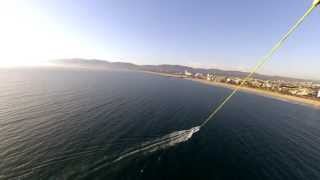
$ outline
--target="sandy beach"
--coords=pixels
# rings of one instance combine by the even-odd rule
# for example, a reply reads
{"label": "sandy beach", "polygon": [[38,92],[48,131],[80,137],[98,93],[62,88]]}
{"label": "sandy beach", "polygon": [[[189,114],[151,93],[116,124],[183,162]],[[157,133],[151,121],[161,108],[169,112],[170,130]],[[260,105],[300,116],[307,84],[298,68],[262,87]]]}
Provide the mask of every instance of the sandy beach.
{"label": "sandy beach", "polygon": [[[242,91],[271,98],[288,102],[292,103],[297,104],[305,105],[320,109],[320,100],[308,99],[300,97],[292,96],[269,91],[261,89],[258,89],[246,87],[241,87],[240,91]],[[188,80],[208,85],[217,86],[232,89],[236,88],[238,86],[234,85],[210,81],[199,79],[191,78],[187,78],[180,75],[176,75],[164,73],[151,72],[147,71],[142,71],[142,72],[168,77],[182,78]]]}

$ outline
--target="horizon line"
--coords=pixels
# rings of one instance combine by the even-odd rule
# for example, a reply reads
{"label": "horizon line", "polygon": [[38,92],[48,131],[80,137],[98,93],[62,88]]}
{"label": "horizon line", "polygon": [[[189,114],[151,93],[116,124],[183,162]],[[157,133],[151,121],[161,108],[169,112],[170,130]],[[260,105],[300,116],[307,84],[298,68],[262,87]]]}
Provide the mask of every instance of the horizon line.
{"label": "horizon line", "polygon": [[[103,59],[95,58],[61,58],[57,59],[53,59],[47,61],[49,62],[52,62],[62,60],[73,60],[92,61],[100,61],[112,63],[127,63],[139,66],[146,66],[150,65],[155,66],[167,65],[174,66],[182,66],[195,69],[214,70],[228,71],[245,73],[249,73],[249,71],[242,70],[229,68],[213,67],[202,67],[206,65],[204,65],[200,67],[192,66],[194,65],[182,64],[170,64],[166,63],[162,64],[142,64],[134,62],[126,61],[127,60],[121,61],[116,61]],[[297,79],[301,80],[314,81],[320,81],[320,79],[318,79],[310,77],[296,77],[288,75],[284,75],[267,73],[261,73],[257,72],[256,75],[260,75],[274,77],[279,77]]]}

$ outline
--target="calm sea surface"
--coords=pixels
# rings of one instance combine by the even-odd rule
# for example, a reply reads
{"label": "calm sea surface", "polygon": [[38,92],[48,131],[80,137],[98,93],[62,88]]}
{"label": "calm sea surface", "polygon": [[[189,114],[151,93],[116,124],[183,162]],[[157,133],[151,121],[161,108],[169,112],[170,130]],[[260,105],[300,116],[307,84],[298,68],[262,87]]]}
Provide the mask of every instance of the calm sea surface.
{"label": "calm sea surface", "polygon": [[[0,70],[0,179],[144,179],[148,180],[161,179],[310,179],[320,179],[320,110],[304,106],[246,93],[239,93],[230,101],[220,113],[188,141],[173,145],[167,134],[196,127],[207,117],[209,113],[231,90],[209,86],[185,80],[135,72],[103,70],[43,69],[20,69]],[[162,147],[157,150],[144,149],[148,143],[153,144],[160,142]],[[167,137],[165,146],[163,137]]]}

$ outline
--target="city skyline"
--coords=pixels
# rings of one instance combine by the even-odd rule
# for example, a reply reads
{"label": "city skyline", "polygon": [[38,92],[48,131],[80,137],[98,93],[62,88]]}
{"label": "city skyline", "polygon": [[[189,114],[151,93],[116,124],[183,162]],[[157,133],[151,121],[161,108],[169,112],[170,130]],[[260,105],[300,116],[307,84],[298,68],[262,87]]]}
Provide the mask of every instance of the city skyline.
{"label": "city skyline", "polygon": [[[271,47],[306,9],[311,5],[312,1],[304,0],[291,1],[287,0],[279,2],[275,0],[257,3],[256,1],[250,0],[238,2],[206,1],[197,2],[191,1],[141,1],[79,1],[75,4],[67,1],[31,1],[25,4],[21,1],[9,2],[1,2],[1,16],[5,28],[1,29],[1,39],[0,48],[6,50],[1,53],[0,65],[21,64],[28,65],[39,64],[51,59],[72,58],[76,57],[130,62],[138,64],[175,64],[206,68],[217,68],[227,70],[233,70],[248,71]],[[320,39],[317,34],[320,30],[320,26],[316,22],[320,18],[320,14],[315,11],[287,43],[272,59],[260,73],[274,75],[319,79],[317,47]]]}

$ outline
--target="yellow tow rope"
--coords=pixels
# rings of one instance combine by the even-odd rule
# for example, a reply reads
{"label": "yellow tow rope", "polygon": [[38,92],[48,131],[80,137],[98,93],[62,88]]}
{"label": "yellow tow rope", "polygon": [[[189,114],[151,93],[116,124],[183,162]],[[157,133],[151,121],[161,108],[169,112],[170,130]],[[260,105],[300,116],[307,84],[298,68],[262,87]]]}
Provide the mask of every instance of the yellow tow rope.
{"label": "yellow tow rope", "polygon": [[257,72],[262,66],[266,64],[275,53],[278,49],[280,49],[285,42],[288,38],[303,22],[308,15],[320,4],[320,0],[315,0],[312,5],[300,19],[292,26],[289,30],[273,47],[263,58],[259,60],[257,64],[253,68],[250,72],[242,81],[223,101],[205,120],[200,126],[201,127],[205,126],[211,118],[212,119],[224,106],[233,96],[233,95],[237,93],[245,83],[247,81],[251,78],[253,74]]}

